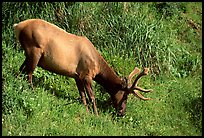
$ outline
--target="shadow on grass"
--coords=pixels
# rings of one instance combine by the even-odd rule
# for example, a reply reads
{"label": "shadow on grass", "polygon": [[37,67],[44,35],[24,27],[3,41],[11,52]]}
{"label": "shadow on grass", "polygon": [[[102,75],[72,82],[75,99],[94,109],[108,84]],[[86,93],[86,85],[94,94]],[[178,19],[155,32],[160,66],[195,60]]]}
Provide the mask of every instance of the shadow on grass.
{"label": "shadow on grass", "polygon": [[[76,89],[76,93],[79,95],[77,97],[68,94],[62,90],[58,90],[57,88],[53,87],[52,88],[50,83],[46,83],[43,81],[44,80],[39,78],[33,77],[33,83],[34,87],[40,87],[40,86],[45,88],[45,90],[49,92],[51,94],[55,96],[59,99],[63,99],[69,101],[71,101],[64,105],[67,105],[75,103],[79,103],[83,104],[81,98],[79,94],[78,89]],[[99,99],[101,96],[98,98],[96,98],[97,107],[100,111],[101,112],[107,112],[111,113],[113,108],[112,105],[112,103],[110,99],[106,100],[103,100]],[[88,98],[87,99],[87,103],[88,101],[89,110],[92,111],[93,109],[92,110],[92,105]],[[107,92],[102,88],[101,90],[100,88],[101,94],[99,95],[102,95]],[[94,87],[93,88],[95,91]],[[88,97],[87,95],[86,97]]]}
{"label": "shadow on grass", "polygon": [[[51,88],[52,84],[48,82],[49,83],[46,83],[42,80],[44,80],[42,76],[42,78],[39,78],[33,77],[33,83],[34,87],[42,87],[51,94],[55,96],[59,99],[65,99],[69,101],[73,101],[67,104],[70,104],[76,102],[80,102],[80,96],[76,97],[72,96],[74,95],[68,95],[70,94],[62,90],[58,90],[57,87],[52,87]],[[79,94],[78,90],[77,89],[76,93]],[[69,85],[69,83],[67,80],[67,85]],[[68,88],[67,91],[69,91]]]}
{"label": "shadow on grass", "polygon": [[190,121],[191,121],[193,125],[201,131],[202,131],[202,97],[198,97],[200,98],[193,99],[190,103],[185,103],[184,106],[185,104],[185,108],[191,115]]}

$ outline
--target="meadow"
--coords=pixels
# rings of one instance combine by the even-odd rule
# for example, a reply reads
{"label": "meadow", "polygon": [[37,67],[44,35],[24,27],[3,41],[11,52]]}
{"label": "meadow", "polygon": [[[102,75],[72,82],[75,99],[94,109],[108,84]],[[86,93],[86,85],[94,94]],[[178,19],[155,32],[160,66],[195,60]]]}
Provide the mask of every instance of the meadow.
{"label": "meadow", "polygon": [[[187,136],[202,136],[202,2],[51,2],[3,2],[2,5],[2,136],[99,136]],[[16,76],[22,63],[25,59],[24,52],[14,35],[13,24],[31,18],[40,18],[55,24],[70,33],[86,36],[92,43],[109,64],[120,77],[126,77],[136,67],[140,68],[149,67],[150,71],[149,75],[142,78],[139,84],[141,87],[153,89],[153,92],[143,95],[153,99],[148,101],[143,101],[137,98],[133,95],[129,95],[127,104],[126,115],[123,117],[116,116],[114,108],[108,104],[109,94],[98,84],[93,81],[93,88],[99,113],[98,117],[91,113],[87,113],[81,101],[74,79],[52,73],[37,67],[34,73],[33,83],[35,88],[32,89],[26,79],[25,75]]]}

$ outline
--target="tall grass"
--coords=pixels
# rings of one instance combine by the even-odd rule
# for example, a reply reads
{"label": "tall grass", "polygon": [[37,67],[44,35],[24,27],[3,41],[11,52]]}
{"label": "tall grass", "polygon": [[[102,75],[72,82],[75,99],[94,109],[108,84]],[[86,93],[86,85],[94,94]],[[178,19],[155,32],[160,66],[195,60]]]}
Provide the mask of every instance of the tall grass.
{"label": "tall grass", "polygon": [[[41,18],[53,23],[70,32],[75,34],[87,36],[99,50],[103,53],[103,50],[117,57],[123,57],[124,59],[133,58],[134,62],[133,64],[139,66],[147,66],[151,67],[152,73],[153,75],[163,73],[173,74],[181,77],[183,73],[188,75],[192,72],[198,71],[201,72],[201,64],[196,64],[201,62],[198,56],[191,53],[186,52],[186,48],[189,48],[188,44],[182,44],[177,41],[181,41],[177,37],[179,27],[180,34],[185,29],[183,23],[179,23],[182,17],[181,11],[182,12],[184,8],[179,8],[185,6],[181,3],[176,4],[174,3],[164,3],[160,4],[150,3],[114,3],[110,2],[100,3],[67,3],[29,2],[27,3],[3,3],[3,11],[2,15],[3,31],[6,27],[10,36],[13,36],[12,28],[12,24],[31,18]],[[190,67],[180,65],[193,59],[195,61],[191,63]],[[200,53],[201,43],[195,47],[200,47],[198,51]],[[195,45],[194,38],[193,41],[189,43]],[[184,56],[187,59],[180,59]],[[174,28],[175,24],[177,28]],[[180,72],[181,68],[183,72]],[[3,34],[3,38],[5,39]]]}
{"label": "tall grass", "polygon": [[[148,3],[134,2],[71,2],[24,2],[20,3],[12,2],[3,2],[2,5],[2,129],[3,135],[201,135],[202,125],[202,95],[201,91],[202,77],[202,12],[201,3],[181,3],[161,2],[157,3],[153,2]],[[150,67],[150,75],[141,80],[141,85],[152,88],[155,92],[147,95],[154,100],[146,102],[141,101],[130,95],[128,100],[127,115],[123,118],[114,117],[114,109],[105,102],[110,96],[98,85],[93,82],[93,87],[96,97],[100,116],[97,117],[92,114],[87,114],[84,107],[80,102],[80,97],[76,86],[74,80],[43,70],[40,68],[36,68],[33,79],[35,90],[31,89],[24,76],[15,77],[16,74],[25,57],[20,47],[19,43],[16,42],[12,26],[13,24],[31,18],[41,18],[57,25],[68,32],[88,37],[97,49],[108,62],[111,67],[121,76],[127,76],[134,67]]]}

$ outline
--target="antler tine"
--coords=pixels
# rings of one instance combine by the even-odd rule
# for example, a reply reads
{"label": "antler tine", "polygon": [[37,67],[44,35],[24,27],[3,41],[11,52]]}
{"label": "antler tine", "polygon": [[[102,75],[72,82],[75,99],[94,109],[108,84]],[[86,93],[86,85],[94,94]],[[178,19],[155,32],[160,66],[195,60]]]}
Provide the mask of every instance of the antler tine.
{"label": "antler tine", "polygon": [[133,93],[135,96],[143,100],[151,100],[151,98],[146,98],[139,93],[138,92],[137,90],[134,90]]}
{"label": "antler tine", "polygon": [[135,68],[129,75],[128,78],[128,86],[132,85],[131,84],[131,83],[133,76],[134,76],[140,72],[140,69],[136,67]]}
{"label": "antler tine", "polygon": [[[130,90],[132,93],[135,88],[135,85],[137,90],[137,84],[140,78],[143,76],[148,74],[149,68],[143,68],[145,69],[141,72],[140,73],[136,78],[131,87],[130,86]],[[139,88],[138,87],[138,89],[139,89]]]}
{"label": "antler tine", "polygon": [[147,93],[148,92],[154,91],[151,89],[144,89],[138,86],[133,87],[137,90]]}
{"label": "antler tine", "polygon": [[[151,89],[147,90],[142,88],[138,86],[137,85],[138,82],[141,77],[148,74],[149,68],[143,68],[145,69],[141,72],[140,73],[136,78],[132,85],[132,86],[129,87],[129,91],[131,92],[137,97],[143,100],[149,100],[152,98],[146,98],[142,95],[139,93],[139,91],[146,92],[146,93],[152,91]],[[136,73],[135,74],[136,70],[138,71],[140,70],[135,68],[133,72],[131,72],[130,76],[129,74],[129,78],[130,82],[132,78]]]}

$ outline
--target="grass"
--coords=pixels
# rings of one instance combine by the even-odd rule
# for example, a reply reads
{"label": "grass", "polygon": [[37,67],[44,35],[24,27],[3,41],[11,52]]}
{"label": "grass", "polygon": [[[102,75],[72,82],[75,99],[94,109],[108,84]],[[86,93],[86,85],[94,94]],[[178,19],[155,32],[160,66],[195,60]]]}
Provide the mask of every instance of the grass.
{"label": "grass", "polygon": [[[12,94],[11,97],[16,97],[16,99],[12,99],[13,108],[6,112],[9,114],[3,115],[2,127],[6,135],[93,135],[158,135],[201,135],[202,126],[202,116],[201,112],[202,108],[201,78],[191,78],[179,79],[165,78],[165,83],[162,79],[152,82],[150,87],[155,90],[151,94],[145,95],[154,99],[147,102],[136,99],[133,95],[129,96],[127,108],[127,115],[123,118],[119,118],[112,116],[113,108],[109,109],[99,108],[99,117],[97,117],[93,114],[87,114],[84,107],[79,101],[79,96],[76,87],[70,79],[69,83],[70,87],[63,84],[64,83],[58,84],[53,88],[46,89],[42,86],[35,87],[35,90],[29,89],[25,80],[17,80],[13,77],[10,81],[16,80],[12,83],[8,81],[7,88],[17,88],[15,89],[7,89],[7,99],[9,94]],[[97,87],[94,87],[96,92],[97,102],[99,104],[102,97],[98,92]],[[56,90],[55,89],[60,88],[60,84],[64,86],[66,90],[61,96],[60,94],[64,89]],[[15,83],[18,87],[11,86]],[[54,91],[59,94],[53,94]],[[105,98],[108,95],[104,95]]]}
{"label": "grass", "polygon": [[[198,2],[192,3],[162,3],[131,3],[127,2],[123,3],[102,2],[88,3],[69,3],[71,2],[63,3],[34,2],[14,3],[4,2],[2,5],[2,135],[7,136],[28,136],[33,135],[42,136],[60,136],[64,135],[81,136],[109,135],[134,136],[202,136],[202,82],[202,15],[202,4]],[[141,68],[145,66],[149,66],[151,70],[149,75],[141,79],[140,85],[146,88],[150,88],[154,90],[151,94],[143,94],[147,97],[152,97],[151,101],[142,101],[136,98],[132,95],[129,95],[126,114],[124,117],[116,117],[114,110],[106,101],[109,97],[105,90],[93,81],[93,87],[96,97],[99,113],[98,117],[91,113],[86,113],[84,106],[80,101],[80,97],[75,83],[73,79],[62,76],[37,68],[34,73],[34,90],[30,88],[25,76],[21,75],[17,79],[16,74],[25,57],[19,45],[15,40],[12,24],[29,18],[41,18],[56,24],[69,32],[80,35],[86,35],[93,43],[112,68],[122,77],[127,76],[135,66]]]}

